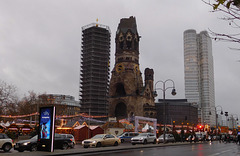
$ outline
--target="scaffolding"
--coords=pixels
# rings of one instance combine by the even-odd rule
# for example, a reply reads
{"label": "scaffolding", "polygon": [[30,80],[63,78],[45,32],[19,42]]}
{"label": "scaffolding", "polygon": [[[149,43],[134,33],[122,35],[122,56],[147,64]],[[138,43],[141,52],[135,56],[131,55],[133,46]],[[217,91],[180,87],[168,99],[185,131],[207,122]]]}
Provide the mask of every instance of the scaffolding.
{"label": "scaffolding", "polygon": [[80,82],[80,92],[81,112],[89,114],[95,116],[102,116],[100,115],[106,116],[108,113],[108,97],[107,99],[109,88],[109,75],[110,69],[109,65],[110,59],[110,37],[111,35],[109,27],[102,25],[93,23],[89,25],[82,27],[82,34],[81,59]]}

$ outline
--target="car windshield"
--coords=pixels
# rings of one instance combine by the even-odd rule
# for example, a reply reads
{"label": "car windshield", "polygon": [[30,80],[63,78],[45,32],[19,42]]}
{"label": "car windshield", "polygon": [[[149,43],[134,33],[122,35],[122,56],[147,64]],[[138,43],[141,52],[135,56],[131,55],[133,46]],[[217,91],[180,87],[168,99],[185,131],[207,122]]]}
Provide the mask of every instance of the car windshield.
{"label": "car windshield", "polygon": [[119,135],[116,136],[123,136],[127,133],[123,132],[125,133],[122,133]]}
{"label": "car windshield", "polygon": [[38,139],[38,135],[36,135],[32,137],[31,140],[37,140]]}
{"label": "car windshield", "polygon": [[103,138],[105,136],[102,134],[98,134],[100,135],[94,135],[96,136],[92,137],[92,139],[96,139]]}
{"label": "car windshield", "polygon": [[147,136],[147,134],[145,133],[140,133],[139,136]]}

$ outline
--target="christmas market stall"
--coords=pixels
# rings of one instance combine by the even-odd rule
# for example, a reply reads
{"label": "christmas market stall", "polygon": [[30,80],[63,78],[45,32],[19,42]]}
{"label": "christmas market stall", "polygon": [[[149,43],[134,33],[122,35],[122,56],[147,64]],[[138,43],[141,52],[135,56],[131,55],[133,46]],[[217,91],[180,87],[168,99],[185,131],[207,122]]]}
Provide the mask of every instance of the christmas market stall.
{"label": "christmas market stall", "polygon": [[5,126],[0,124],[0,133],[4,133],[6,129],[6,127]]}
{"label": "christmas market stall", "polygon": [[18,133],[20,129],[21,128],[17,125],[15,124],[17,123],[13,123],[7,127],[7,131],[10,132],[14,132]]}
{"label": "christmas market stall", "polygon": [[23,133],[21,134],[23,135],[27,135],[31,133],[33,129],[29,124],[24,124],[23,126],[19,127],[19,132]]}
{"label": "christmas market stall", "polygon": [[124,128],[123,124],[118,121],[109,121],[105,123],[102,127],[104,129],[104,133],[110,134],[119,135],[123,133],[125,128]]}
{"label": "christmas market stall", "polygon": [[73,129],[73,134],[75,138],[76,141],[79,142],[80,142],[91,137],[90,134],[90,130],[88,126],[84,125],[80,125],[78,126]]}
{"label": "christmas market stall", "polygon": [[91,131],[90,130],[91,137],[92,137],[98,134],[103,134],[104,132],[104,130],[99,126],[89,126],[89,127]]}
{"label": "christmas market stall", "polygon": [[55,133],[68,134],[73,134],[74,128],[80,125],[81,124],[77,121],[69,121],[65,124],[61,124],[61,126],[56,128]]}

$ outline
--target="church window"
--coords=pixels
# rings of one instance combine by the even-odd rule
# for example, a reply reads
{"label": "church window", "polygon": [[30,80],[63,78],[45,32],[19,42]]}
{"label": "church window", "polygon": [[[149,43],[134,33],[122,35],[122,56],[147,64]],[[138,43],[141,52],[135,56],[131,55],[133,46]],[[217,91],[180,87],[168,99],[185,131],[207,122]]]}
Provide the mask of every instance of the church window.
{"label": "church window", "polygon": [[124,86],[122,83],[118,83],[116,86],[116,96],[125,96],[126,94]]}
{"label": "church window", "polygon": [[122,40],[120,43],[119,41],[119,48],[122,49],[123,49],[124,43]]}
{"label": "church window", "polygon": [[138,44],[137,40],[134,40],[134,49],[137,50],[138,50]]}
{"label": "church window", "polygon": [[127,49],[131,49],[132,43],[132,41],[127,41],[129,40],[126,41]]}

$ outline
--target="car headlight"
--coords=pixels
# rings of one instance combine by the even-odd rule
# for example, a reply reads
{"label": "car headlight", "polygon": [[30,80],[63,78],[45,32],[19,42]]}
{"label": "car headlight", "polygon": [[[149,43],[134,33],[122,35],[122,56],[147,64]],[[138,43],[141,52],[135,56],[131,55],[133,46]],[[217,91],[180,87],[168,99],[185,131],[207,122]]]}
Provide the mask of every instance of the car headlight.
{"label": "car headlight", "polygon": [[96,141],[91,142],[94,143],[96,143]]}
{"label": "car headlight", "polygon": [[143,138],[139,138],[139,140],[143,140]]}
{"label": "car headlight", "polygon": [[159,140],[160,139],[157,139],[157,143]]}
{"label": "car headlight", "polygon": [[23,145],[27,145],[31,142],[26,142],[24,143],[23,144]]}
{"label": "car headlight", "polygon": [[84,141],[82,141],[82,144],[84,144]]}

